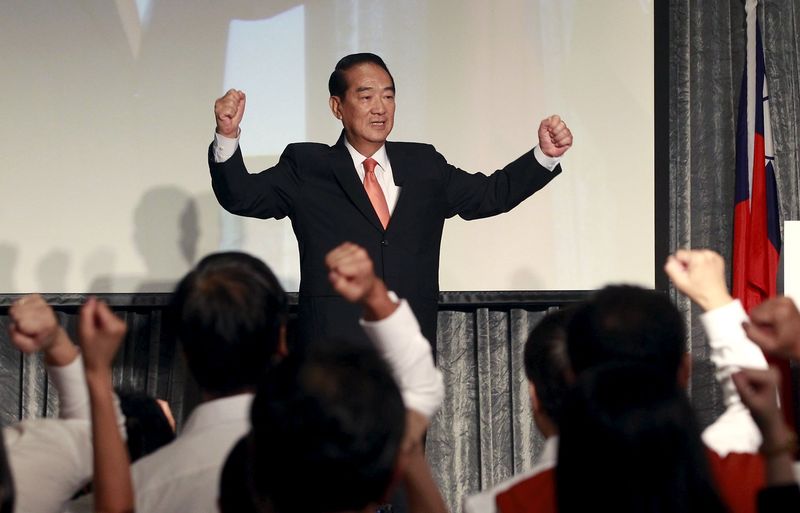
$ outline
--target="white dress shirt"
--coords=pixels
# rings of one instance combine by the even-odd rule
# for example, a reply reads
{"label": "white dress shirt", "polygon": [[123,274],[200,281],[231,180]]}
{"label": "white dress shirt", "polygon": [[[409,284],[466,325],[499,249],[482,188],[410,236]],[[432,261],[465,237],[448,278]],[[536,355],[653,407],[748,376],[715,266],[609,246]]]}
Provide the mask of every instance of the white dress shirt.
{"label": "white dress shirt", "polygon": [[202,513],[218,513],[217,504],[220,472],[229,452],[237,441],[250,430],[249,414],[253,396],[249,394],[241,394],[202,403],[195,408],[187,420],[182,431],[173,442],[137,461],[131,467],[135,493],[136,511],[152,513],[183,512]]}

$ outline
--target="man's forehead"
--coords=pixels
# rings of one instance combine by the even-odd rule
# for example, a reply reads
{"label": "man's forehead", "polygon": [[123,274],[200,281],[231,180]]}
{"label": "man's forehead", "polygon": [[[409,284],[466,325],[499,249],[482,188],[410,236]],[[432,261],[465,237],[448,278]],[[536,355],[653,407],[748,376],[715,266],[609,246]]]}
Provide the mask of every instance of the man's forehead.
{"label": "man's forehead", "polygon": [[362,63],[351,68],[344,72],[348,83],[348,89],[354,89],[358,91],[377,89],[394,89],[394,84],[389,74],[384,69],[377,65],[372,63]]}

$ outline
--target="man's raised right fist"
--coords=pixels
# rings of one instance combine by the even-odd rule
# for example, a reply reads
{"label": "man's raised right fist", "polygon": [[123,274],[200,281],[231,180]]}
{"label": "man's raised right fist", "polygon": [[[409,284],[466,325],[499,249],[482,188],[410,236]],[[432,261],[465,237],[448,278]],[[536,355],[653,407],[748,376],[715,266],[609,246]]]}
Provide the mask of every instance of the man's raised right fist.
{"label": "man's raised right fist", "polygon": [[230,138],[236,138],[239,134],[239,127],[244,113],[246,98],[245,93],[239,90],[234,89],[230,89],[224,96],[216,100],[214,107],[216,122],[216,132],[221,135]]}

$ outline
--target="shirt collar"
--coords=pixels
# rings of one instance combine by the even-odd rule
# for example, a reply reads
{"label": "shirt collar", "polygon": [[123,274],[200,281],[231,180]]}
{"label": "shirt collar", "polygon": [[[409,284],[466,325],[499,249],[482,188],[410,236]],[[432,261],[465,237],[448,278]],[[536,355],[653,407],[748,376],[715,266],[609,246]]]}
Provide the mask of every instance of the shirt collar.
{"label": "shirt collar", "polygon": [[[359,172],[359,174],[363,174],[363,169],[362,164],[368,157],[361,154],[350,144],[346,137],[344,139],[345,146],[350,154],[356,168]],[[385,143],[370,157],[376,161],[382,170],[387,170],[387,157]]]}
{"label": "shirt collar", "polygon": [[181,433],[189,433],[202,430],[231,422],[240,422],[249,418],[250,409],[253,398],[253,394],[249,393],[245,393],[204,402],[195,407],[183,426]]}

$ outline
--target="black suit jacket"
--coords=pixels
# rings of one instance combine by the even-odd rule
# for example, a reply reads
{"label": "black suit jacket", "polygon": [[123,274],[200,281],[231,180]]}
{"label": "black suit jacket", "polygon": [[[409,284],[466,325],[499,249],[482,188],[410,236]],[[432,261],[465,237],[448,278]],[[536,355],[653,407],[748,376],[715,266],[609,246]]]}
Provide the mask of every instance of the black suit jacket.
{"label": "black suit jacket", "polygon": [[376,272],[398,296],[408,300],[429,340],[435,344],[438,298],[438,275],[441,238],[444,220],[457,214],[466,219],[482,218],[508,211],[545,185],[561,171],[560,167],[551,172],[541,166],[531,151],[489,176],[468,173],[451,165],[429,144],[385,142],[395,182],[401,188],[398,200],[387,228],[383,229],[358,176],[342,135],[334,147],[310,142],[288,145],[276,166],[256,174],[248,174],[240,150],[224,163],[215,163],[210,149],[209,158],[213,189],[221,205],[233,214],[262,218],[290,218],[299,246],[301,274],[299,309],[299,334],[301,341],[314,337],[332,338],[364,335],[357,322],[360,310],[339,297],[329,283],[324,262],[325,254],[343,242],[350,241],[365,248],[373,260]]}

